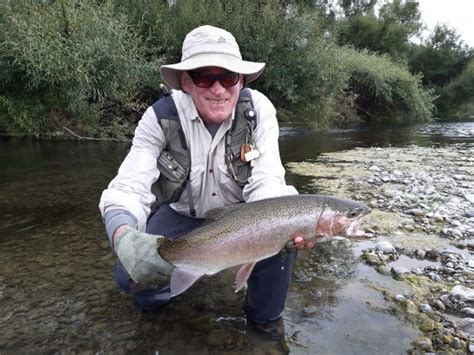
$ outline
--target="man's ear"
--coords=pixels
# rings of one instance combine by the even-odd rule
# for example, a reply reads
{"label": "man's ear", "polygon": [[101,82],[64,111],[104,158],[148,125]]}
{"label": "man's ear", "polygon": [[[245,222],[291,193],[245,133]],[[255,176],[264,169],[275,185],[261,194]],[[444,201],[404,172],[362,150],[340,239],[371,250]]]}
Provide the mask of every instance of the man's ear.
{"label": "man's ear", "polygon": [[183,92],[188,93],[190,88],[190,79],[188,75],[184,71],[180,71],[179,74],[179,78],[181,89]]}

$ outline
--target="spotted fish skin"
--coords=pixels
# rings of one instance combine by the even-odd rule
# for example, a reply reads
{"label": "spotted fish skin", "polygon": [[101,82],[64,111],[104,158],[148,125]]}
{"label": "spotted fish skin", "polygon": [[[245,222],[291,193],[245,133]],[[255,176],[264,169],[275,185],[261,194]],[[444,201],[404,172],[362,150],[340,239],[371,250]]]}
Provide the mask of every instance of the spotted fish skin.
{"label": "spotted fish skin", "polygon": [[301,235],[305,238],[324,237],[340,235],[348,237],[357,235],[359,225],[363,216],[370,212],[369,208],[363,204],[350,200],[322,195],[290,195],[241,204],[210,211],[211,220],[180,238],[173,241],[165,239],[158,247],[159,254],[176,268],[172,272],[170,283],[173,296],[182,293],[203,275],[212,275],[232,266],[243,265],[237,274],[237,290],[243,287],[256,262],[275,255],[296,235]]}

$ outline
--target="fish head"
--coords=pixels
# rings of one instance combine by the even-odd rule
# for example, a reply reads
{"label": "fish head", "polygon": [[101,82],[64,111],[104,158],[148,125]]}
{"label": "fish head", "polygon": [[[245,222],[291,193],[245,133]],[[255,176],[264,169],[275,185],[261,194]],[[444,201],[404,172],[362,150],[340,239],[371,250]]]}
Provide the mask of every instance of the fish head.
{"label": "fish head", "polygon": [[316,236],[341,236],[349,238],[363,238],[368,236],[365,232],[359,229],[364,217],[372,211],[364,204],[349,200],[336,199],[333,203],[329,203],[325,204],[317,219],[316,230]]}

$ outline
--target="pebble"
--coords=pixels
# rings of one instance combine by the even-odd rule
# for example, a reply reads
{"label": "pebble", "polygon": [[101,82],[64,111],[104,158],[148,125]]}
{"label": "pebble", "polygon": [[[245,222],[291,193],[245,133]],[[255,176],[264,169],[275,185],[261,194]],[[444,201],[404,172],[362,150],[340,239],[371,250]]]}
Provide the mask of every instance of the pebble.
{"label": "pebble", "polygon": [[425,255],[426,255],[426,258],[430,260],[438,260],[440,256],[439,252],[436,250],[428,250]]}
{"label": "pebble", "polygon": [[407,300],[407,299],[404,295],[398,294],[395,297],[395,299],[399,302],[403,302]]}
{"label": "pebble", "polygon": [[466,217],[470,218],[474,217],[474,209],[470,209],[466,211],[465,214]]}
{"label": "pebble", "polygon": [[462,285],[455,285],[451,291],[451,295],[458,296],[463,300],[472,301],[474,301],[474,290],[470,288],[466,287]]}
{"label": "pebble", "polygon": [[462,343],[459,338],[455,337],[452,342],[451,345],[454,349],[461,349],[462,347]]}
{"label": "pebble", "polygon": [[376,172],[380,172],[381,170],[378,166],[374,165],[373,164],[370,168],[369,166],[369,171]]}
{"label": "pebble", "polygon": [[428,352],[433,350],[432,343],[431,339],[427,338],[420,338],[422,339],[418,339],[415,341],[416,347],[423,351]]}
{"label": "pebble", "polygon": [[418,249],[415,252],[415,254],[418,258],[423,259],[425,258],[426,254],[426,252],[424,250]]}
{"label": "pebble", "polygon": [[375,248],[376,250],[381,252],[384,254],[386,254],[395,253],[396,251],[394,247],[390,242],[386,241],[381,241],[377,243],[376,242]]}
{"label": "pebble", "polygon": [[396,267],[392,267],[391,272],[395,275],[393,276],[398,277],[404,274],[410,273],[410,270],[406,268],[398,266],[394,266]]}
{"label": "pebble", "polygon": [[445,311],[446,307],[444,303],[443,302],[439,300],[435,300],[434,303],[434,307],[441,311]]}
{"label": "pebble", "polygon": [[414,208],[415,209],[411,209],[406,212],[410,214],[411,214],[415,216],[423,216],[425,214],[423,210],[422,209]]}
{"label": "pebble", "polygon": [[424,313],[431,313],[433,311],[431,306],[428,304],[420,304],[420,311]]}
{"label": "pebble", "polygon": [[467,193],[469,194],[465,194],[464,197],[466,200],[473,204],[474,204],[474,194],[473,194]]}
{"label": "pebble", "polygon": [[461,309],[461,312],[467,315],[472,317],[473,315],[474,317],[474,308],[468,307],[466,307]]}

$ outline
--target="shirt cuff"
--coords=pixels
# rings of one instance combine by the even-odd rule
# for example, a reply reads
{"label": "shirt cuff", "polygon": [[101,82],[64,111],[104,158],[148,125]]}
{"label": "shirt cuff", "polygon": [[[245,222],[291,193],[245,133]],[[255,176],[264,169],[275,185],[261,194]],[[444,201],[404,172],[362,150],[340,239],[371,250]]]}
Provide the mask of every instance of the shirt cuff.
{"label": "shirt cuff", "polygon": [[127,224],[131,227],[136,228],[138,227],[138,222],[136,218],[129,212],[125,210],[116,209],[110,211],[105,214],[104,219],[105,227],[109,240],[112,245],[112,240],[115,230],[121,225]]}

